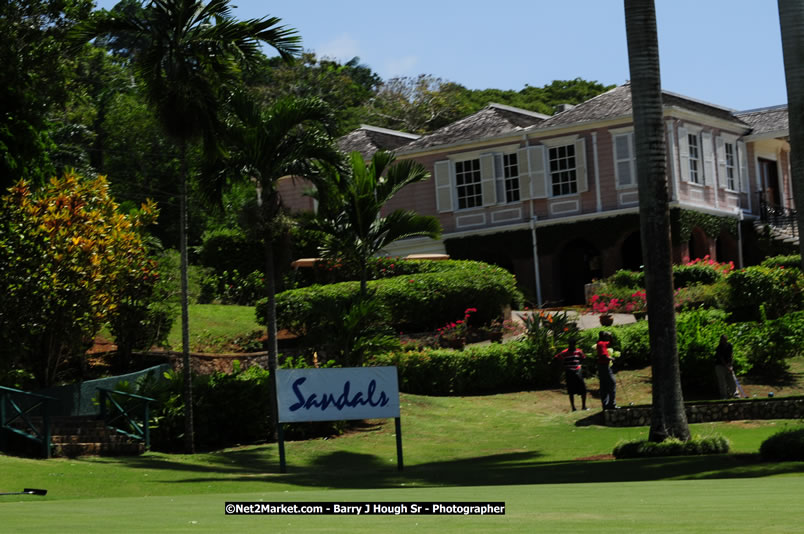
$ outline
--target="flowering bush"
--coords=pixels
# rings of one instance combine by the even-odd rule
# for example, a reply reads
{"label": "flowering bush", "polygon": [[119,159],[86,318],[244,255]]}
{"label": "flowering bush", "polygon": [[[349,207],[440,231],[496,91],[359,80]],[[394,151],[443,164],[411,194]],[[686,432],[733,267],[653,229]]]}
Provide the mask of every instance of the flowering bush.
{"label": "flowering bush", "polygon": [[603,315],[619,312],[623,301],[609,294],[595,294],[590,299],[588,305],[592,312]]}
{"label": "flowering bush", "polygon": [[727,275],[735,269],[734,262],[730,261],[727,263],[723,262],[719,263],[711,259],[709,255],[705,255],[703,258],[697,258],[686,263],[687,266],[704,265],[708,266],[714,269],[724,276]]}
{"label": "flowering bush", "polygon": [[469,321],[471,314],[476,312],[477,308],[467,308],[464,313],[464,318],[447,324],[442,327],[437,329],[437,334],[436,336],[439,346],[449,348],[462,348],[466,343],[469,330]]}

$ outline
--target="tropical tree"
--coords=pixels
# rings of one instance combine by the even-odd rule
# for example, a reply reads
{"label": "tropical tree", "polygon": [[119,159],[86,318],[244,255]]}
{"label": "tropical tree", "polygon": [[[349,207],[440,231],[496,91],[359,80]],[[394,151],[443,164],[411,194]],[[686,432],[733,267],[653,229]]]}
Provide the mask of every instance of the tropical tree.
{"label": "tropical tree", "polygon": [[[223,177],[255,182],[257,189],[257,231],[262,241],[264,252],[265,292],[268,302],[266,321],[268,337],[269,370],[275,372],[278,352],[275,297],[276,291],[274,251],[274,243],[287,229],[281,216],[282,204],[278,189],[279,178],[290,176],[309,176],[315,171],[314,161],[337,166],[343,156],[334,148],[333,134],[336,122],[330,107],[318,98],[284,98],[265,109],[243,93],[236,93],[232,100],[235,122],[227,132],[228,156]],[[218,189],[211,191],[218,198],[225,183],[219,179],[207,182]],[[272,407],[275,416],[275,396],[272,394]]]}
{"label": "tropical tree", "polygon": [[423,216],[409,210],[396,210],[382,217],[382,208],[394,195],[407,185],[426,180],[430,176],[424,166],[412,160],[405,160],[395,163],[395,157],[391,152],[377,151],[368,166],[358,151],[350,154],[350,168],[346,170],[330,169],[323,179],[316,180],[316,190],[310,194],[319,201],[319,211],[315,226],[324,236],[322,251],[326,257],[340,260],[349,264],[360,273],[360,292],[364,298],[367,293],[367,266],[371,257],[393,242],[406,237],[425,236],[436,239],[440,236],[441,228],[437,218],[430,216]]}
{"label": "tropical tree", "polygon": [[0,88],[0,192],[4,192],[22,178],[40,185],[56,173],[51,155],[57,148],[53,138],[53,112],[64,109],[75,78],[76,60],[85,51],[66,47],[64,36],[74,24],[87,18],[92,8],[91,0],[6,0],[0,3]]}
{"label": "tropical tree", "polygon": [[71,172],[60,178],[53,178],[34,193],[30,182],[20,181],[0,201],[0,367],[30,370],[42,388],[56,383],[62,365],[71,358],[81,358],[103,323],[115,316],[119,307],[132,300],[149,301],[151,296],[142,292],[152,287],[158,274],[156,262],[148,257],[141,230],[143,226],[152,223],[158,214],[154,203],[144,204],[141,210],[129,216],[123,215],[109,193],[109,185],[103,176],[87,181]]}
{"label": "tropical tree", "polygon": [[192,385],[189,358],[189,333],[187,259],[187,195],[189,176],[187,156],[188,145],[203,138],[208,154],[217,150],[214,132],[219,129],[219,110],[224,97],[240,79],[240,65],[259,58],[261,41],[273,46],[283,58],[289,59],[300,52],[299,39],[294,30],[279,26],[280,19],[273,17],[240,21],[232,17],[228,0],[213,0],[206,4],[200,0],[153,0],[144,10],[121,13],[102,12],[87,22],[76,27],[72,34],[72,41],[82,43],[101,36],[127,36],[134,49],[132,62],[145,88],[146,96],[166,133],[179,147],[181,167],[180,178],[180,251],[182,302],[182,346],[185,387],[185,447],[188,452],[194,452],[194,429],[192,413]]}
{"label": "tropical tree", "polygon": [[657,27],[653,0],[625,0],[626,29],[630,69],[639,195],[640,226],[645,274],[653,377],[651,426],[648,439],[659,442],[669,437],[688,440],[690,435],[683,404],[677,346],[673,288],[668,185],[666,173],[666,153],[659,62]]}
{"label": "tropical tree", "polygon": [[[793,192],[798,215],[799,237],[804,236],[804,4],[799,0],[778,0],[788,100],[789,129],[791,150],[791,168]],[[802,269],[804,269],[804,240],[800,237],[799,244],[802,261]]]}

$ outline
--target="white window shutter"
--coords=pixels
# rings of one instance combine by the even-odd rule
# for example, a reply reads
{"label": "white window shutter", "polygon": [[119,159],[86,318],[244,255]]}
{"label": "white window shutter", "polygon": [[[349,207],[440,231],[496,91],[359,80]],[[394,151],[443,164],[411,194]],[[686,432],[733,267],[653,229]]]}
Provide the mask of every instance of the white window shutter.
{"label": "white window shutter", "polygon": [[575,141],[576,177],[577,181],[578,191],[580,193],[588,191],[588,184],[586,160],[585,142],[585,138],[580,138]]}
{"label": "white window shutter", "polygon": [[739,168],[739,185],[737,189],[742,192],[750,192],[749,188],[748,162],[746,145],[744,141],[739,141],[737,145]]}
{"label": "white window shutter", "polygon": [[452,162],[448,160],[435,162],[434,168],[437,210],[441,213],[454,211],[453,206],[453,197]]}
{"label": "white window shutter", "polygon": [[532,189],[533,194],[530,198],[546,198],[550,189],[547,183],[550,174],[546,172],[546,151],[543,145],[533,146],[528,148],[530,155],[530,169]]}
{"label": "white window shutter", "polygon": [[681,180],[688,183],[690,179],[689,158],[689,149],[688,130],[681,126],[678,130],[679,146],[680,170]]}
{"label": "white window shutter", "polygon": [[716,139],[716,149],[718,176],[720,188],[726,188],[728,185],[728,179],[726,165],[725,140],[720,135]]}
{"label": "white window shutter", "polygon": [[484,154],[480,156],[480,169],[483,206],[495,205],[497,201],[496,191],[494,165],[494,154]]}
{"label": "white window shutter", "polygon": [[706,185],[708,184],[716,187],[717,183],[715,177],[715,164],[713,150],[712,135],[708,132],[702,132],[701,137],[703,148],[703,175],[702,185]]}
{"label": "white window shutter", "polygon": [[528,200],[531,196],[531,184],[530,163],[529,159],[532,152],[531,147],[519,149],[517,152],[517,157],[518,175],[520,199],[523,200]]}
{"label": "white window shutter", "polygon": [[630,148],[630,155],[631,181],[631,185],[638,186],[637,168],[636,159],[635,134],[632,132],[628,134],[628,140]]}
{"label": "white window shutter", "polygon": [[494,169],[496,197],[500,203],[504,203],[506,201],[505,188],[505,182],[503,156],[502,154],[494,154]]}

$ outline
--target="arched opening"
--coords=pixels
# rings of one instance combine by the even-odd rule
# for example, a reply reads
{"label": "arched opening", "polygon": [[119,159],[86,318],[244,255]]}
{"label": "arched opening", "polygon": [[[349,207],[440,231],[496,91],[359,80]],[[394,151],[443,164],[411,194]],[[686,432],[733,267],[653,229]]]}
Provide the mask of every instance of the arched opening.
{"label": "arched opening", "polygon": [[566,244],[560,256],[557,271],[561,281],[562,299],[565,304],[577,304],[584,303],[584,285],[601,276],[601,260],[599,250],[584,239],[578,239]]}
{"label": "arched opening", "polygon": [[622,268],[627,270],[640,271],[643,264],[643,260],[641,242],[641,237],[639,232],[632,232],[623,242],[621,248],[621,252]]}
{"label": "arched opening", "polygon": [[690,261],[703,257],[709,254],[709,249],[707,245],[707,240],[706,235],[702,229],[697,227],[692,229],[688,244],[689,256]]}
{"label": "arched opening", "polygon": [[737,263],[738,259],[738,246],[737,239],[727,231],[722,231],[716,240],[716,260],[719,262],[727,262],[731,261]]}

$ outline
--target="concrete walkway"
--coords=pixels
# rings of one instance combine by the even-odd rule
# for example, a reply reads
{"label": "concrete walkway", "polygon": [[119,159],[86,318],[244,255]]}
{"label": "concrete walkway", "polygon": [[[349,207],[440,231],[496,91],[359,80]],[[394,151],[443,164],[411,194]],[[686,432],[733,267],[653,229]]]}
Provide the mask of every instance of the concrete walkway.
{"label": "concrete walkway", "polygon": [[[599,314],[589,313],[585,315],[573,310],[568,310],[567,313],[570,319],[576,322],[581,330],[600,327]],[[636,322],[635,317],[631,314],[612,314],[614,321],[613,325],[622,325]],[[531,310],[526,311],[512,311],[512,319],[522,322],[522,317],[535,313]],[[553,310],[546,312],[553,314],[560,312]]]}

